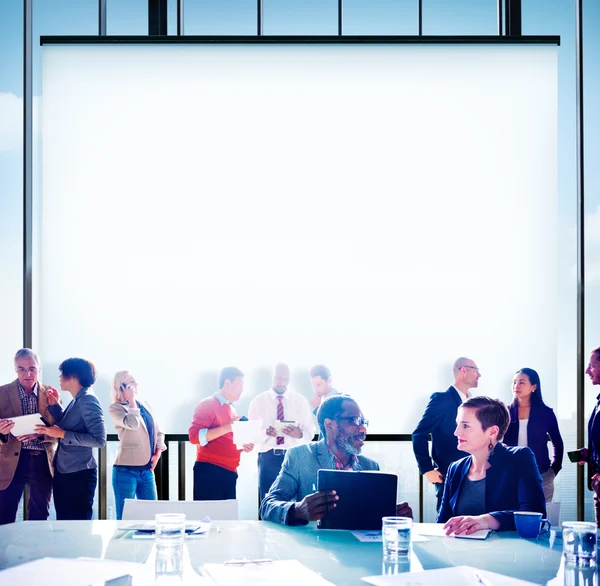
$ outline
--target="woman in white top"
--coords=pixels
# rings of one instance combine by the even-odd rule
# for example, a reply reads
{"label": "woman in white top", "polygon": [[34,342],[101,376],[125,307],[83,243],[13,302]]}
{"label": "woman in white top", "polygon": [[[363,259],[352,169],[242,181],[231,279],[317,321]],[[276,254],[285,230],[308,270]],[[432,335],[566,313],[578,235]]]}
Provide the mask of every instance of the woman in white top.
{"label": "woman in white top", "polygon": [[[505,435],[504,441],[507,445],[516,446],[528,446],[534,453],[539,470],[542,477],[544,493],[547,502],[551,502],[554,491],[554,479],[562,467],[562,462],[564,451],[564,446],[554,411],[545,404],[542,398],[540,377],[536,371],[530,368],[522,368],[514,374],[512,388],[514,398],[513,402],[508,406],[511,418],[509,428]],[[553,457],[551,463],[548,451],[548,436],[550,436],[553,448]]]}

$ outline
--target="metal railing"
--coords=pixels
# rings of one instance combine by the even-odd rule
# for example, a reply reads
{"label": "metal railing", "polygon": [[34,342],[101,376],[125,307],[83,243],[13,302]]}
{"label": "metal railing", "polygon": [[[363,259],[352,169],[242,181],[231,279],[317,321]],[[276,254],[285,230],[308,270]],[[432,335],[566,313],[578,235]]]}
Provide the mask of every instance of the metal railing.
{"label": "metal railing", "polygon": [[[178,481],[178,500],[186,500],[186,447],[190,445],[188,434],[165,434],[165,444],[178,443],[178,471],[177,475]],[[108,464],[107,459],[108,445],[99,450],[98,461],[98,519],[107,519],[108,471]],[[169,500],[170,478],[169,480],[170,450],[166,450],[162,453],[155,470],[158,500]],[[412,442],[412,434],[369,434],[365,440],[369,442]],[[419,474],[418,488],[419,492],[419,519],[423,520],[423,477]],[[117,442],[119,437],[115,434],[108,434],[106,442]],[[317,441],[319,436],[315,435],[312,441]]]}

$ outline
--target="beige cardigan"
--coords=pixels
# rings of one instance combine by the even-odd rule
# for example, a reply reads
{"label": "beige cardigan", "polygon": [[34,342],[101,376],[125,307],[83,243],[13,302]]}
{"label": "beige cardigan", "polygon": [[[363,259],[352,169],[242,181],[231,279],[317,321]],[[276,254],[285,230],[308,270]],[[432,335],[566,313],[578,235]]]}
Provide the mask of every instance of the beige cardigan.
{"label": "beige cardigan", "polygon": [[[120,441],[119,448],[115,464],[125,466],[142,466],[147,464],[150,451],[150,441],[147,429],[139,408],[133,408],[123,404],[116,402],[109,406],[109,412]],[[160,429],[157,421],[153,416],[154,426],[154,440],[155,452],[167,450],[164,440],[164,434]],[[141,403],[152,416],[152,411],[147,403],[136,400]]]}

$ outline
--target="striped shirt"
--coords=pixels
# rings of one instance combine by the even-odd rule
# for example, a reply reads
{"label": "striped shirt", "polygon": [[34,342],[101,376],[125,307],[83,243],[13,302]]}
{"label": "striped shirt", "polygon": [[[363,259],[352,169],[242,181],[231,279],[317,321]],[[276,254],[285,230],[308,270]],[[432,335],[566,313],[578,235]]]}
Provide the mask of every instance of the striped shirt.
{"label": "striped shirt", "polygon": [[[23,415],[30,415],[39,413],[38,408],[38,384],[36,382],[29,396],[19,381],[17,383]],[[22,449],[43,451],[45,449],[39,439],[35,439],[30,441],[22,442],[21,447]]]}
{"label": "striped shirt", "polygon": [[329,448],[329,446],[327,446],[332,459],[333,464],[335,470],[358,470],[358,457],[354,454],[352,455],[348,463],[349,464],[344,465]]}

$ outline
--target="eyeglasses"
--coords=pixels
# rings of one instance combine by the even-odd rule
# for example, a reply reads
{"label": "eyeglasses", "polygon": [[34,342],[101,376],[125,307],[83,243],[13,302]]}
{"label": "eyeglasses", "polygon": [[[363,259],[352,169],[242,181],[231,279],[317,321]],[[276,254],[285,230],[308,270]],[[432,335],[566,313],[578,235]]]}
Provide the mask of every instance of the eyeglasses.
{"label": "eyeglasses", "polygon": [[366,419],[362,417],[356,416],[352,417],[338,417],[337,419],[341,420],[345,420],[349,421],[352,425],[356,427],[363,426],[367,427],[369,425],[369,421]]}
{"label": "eyeglasses", "polygon": [[24,374],[27,373],[31,374],[35,374],[39,371],[37,367],[33,367],[25,368],[20,366],[16,368],[16,372],[20,374]]}
{"label": "eyeglasses", "polygon": [[471,369],[477,372],[478,373],[480,372],[478,367],[471,366],[465,365],[462,367]]}

